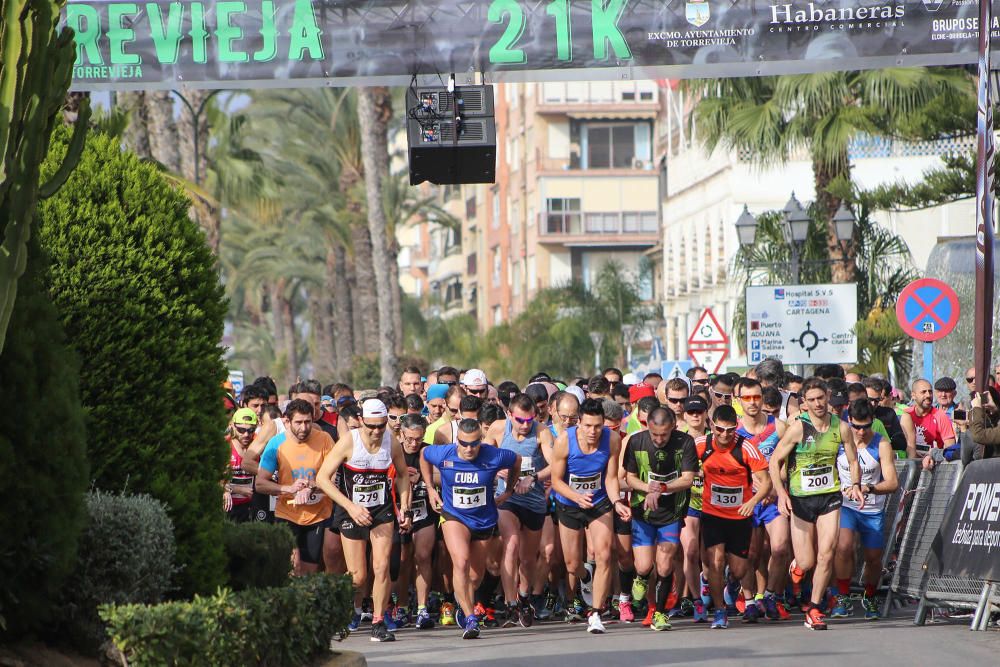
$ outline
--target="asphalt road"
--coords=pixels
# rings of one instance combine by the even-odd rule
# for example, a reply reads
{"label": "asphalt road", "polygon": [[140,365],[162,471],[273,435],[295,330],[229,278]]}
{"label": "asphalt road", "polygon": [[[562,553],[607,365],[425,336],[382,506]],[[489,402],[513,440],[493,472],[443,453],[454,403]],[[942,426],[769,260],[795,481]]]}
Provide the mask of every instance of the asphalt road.
{"label": "asphalt road", "polygon": [[423,665],[472,664],[478,667],[530,665],[617,666],[641,667],[671,664],[696,665],[752,665],[759,667],[837,665],[858,665],[919,667],[923,665],[971,666],[1000,665],[1000,632],[975,633],[968,631],[968,619],[939,621],[920,627],[912,626],[912,611],[903,608],[892,618],[870,623],[858,618],[830,622],[830,629],[822,632],[805,629],[799,615],[784,623],[743,626],[737,618],[727,630],[710,630],[707,625],[694,626],[689,619],[677,619],[671,632],[654,632],[637,624],[608,625],[606,635],[587,635],[584,624],[540,623],[531,628],[487,629],[479,640],[462,641],[459,631],[453,627],[419,631],[409,628],[398,631],[395,643],[371,643],[367,625],[343,642],[342,648],[363,653],[370,665]]}

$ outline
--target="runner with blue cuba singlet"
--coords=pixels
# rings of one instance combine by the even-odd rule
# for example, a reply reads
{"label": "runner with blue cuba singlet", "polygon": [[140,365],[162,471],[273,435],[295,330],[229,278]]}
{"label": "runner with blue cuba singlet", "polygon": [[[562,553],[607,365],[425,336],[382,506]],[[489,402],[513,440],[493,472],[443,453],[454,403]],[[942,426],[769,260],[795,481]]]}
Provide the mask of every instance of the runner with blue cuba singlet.
{"label": "runner with blue cuba singlet", "polygon": [[513,485],[513,495],[499,507],[499,525],[503,546],[501,577],[507,608],[506,627],[518,623],[524,627],[530,627],[534,619],[529,600],[533,581],[532,576],[537,561],[539,544],[546,517],[547,505],[544,482],[550,475],[549,460],[553,442],[552,433],[537,422],[534,400],[524,394],[517,394],[511,398],[509,419],[495,421],[487,431],[484,442],[520,454],[520,471],[516,480],[499,480],[498,490]]}
{"label": "runner with blue cuba singlet", "polygon": [[[619,498],[618,463],[621,437],[604,426],[604,411],[600,400],[588,399],[581,404],[579,425],[568,429],[557,438],[551,463],[552,490],[556,498],[560,533],[570,589],[576,592],[582,572],[581,530],[585,530],[590,547],[594,552],[596,563],[592,579],[594,604],[604,606],[610,591],[611,560],[613,526],[611,514],[612,509],[625,521],[631,518],[630,506]],[[587,632],[599,635],[605,631],[601,618],[601,608],[594,607],[589,610]]]}
{"label": "runner with blue cuba singlet", "polygon": [[623,465],[626,471],[626,482],[631,490],[632,522],[632,546],[635,558],[636,580],[642,587],[655,566],[656,570],[655,610],[650,623],[654,631],[670,630],[667,602],[672,583],[675,560],[680,551],[680,531],[687,510],[689,490],[698,467],[694,441],[691,436],[674,429],[677,419],[673,412],[659,406],[647,415],[647,429],[630,435],[626,445]]}
{"label": "runner with blue cuba singlet", "polygon": [[[755,506],[752,518],[754,527],[749,556],[749,569],[741,581],[746,605],[743,617],[744,623],[755,623],[763,613],[771,621],[782,620],[784,609],[778,604],[776,592],[784,590],[790,556],[790,528],[788,518],[781,515],[776,504],[777,496],[773,493]],[[763,412],[763,387],[759,381],[751,378],[743,378],[737,385],[736,394],[743,411],[736,433],[755,446],[768,462],[786,429],[786,424]]]}
{"label": "runner with blue cuba singlet", "polygon": [[[427,447],[421,450],[421,474],[433,507],[440,512],[444,520],[441,530],[453,564],[453,586],[456,598],[465,614],[464,639],[474,639],[480,636],[479,618],[474,614],[475,591],[486,570],[486,559],[489,541],[498,535],[498,502],[503,505],[513,492],[513,487],[495,499],[493,492],[496,476],[504,470],[510,479],[515,479],[520,471],[521,457],[514,451],[492,447],[482,447],[482,431],[479,422],[473,419],[463,419],[458,425],[456,443]],[[433,467],[439,471],[441,489],[439,493],[434,487]]]}
{"label": "runner with blue cuba singlet", "polygon": [[[806,380],[802,387],[803,413],[791,422],[772,455],[770,462],[770,473],[778,493],[778,506],[783,515],[791,517],[792,544],[797,568],[804,572],[814,568],[811,598],[806,611],[805,627],[816,630],[827,630],[825,618],[819,607],[831,578],[834,552],[839,531],[841,505],[844,497],[852,497],[862,508],[865,504],[854,437],[849,427],[829,411],[829,387],[823,380],[814,377]],[[850,479],[840,480],[836,461],[842,445],[846,454]],[[788,488],[782,482],[782,465],[787,463]],[[848,487],[842,494],[841,485]]]}
{"label": "runner with blue cuba singlet", "polygon": [[[831,614],[834,618],[850,616],[853,610],[849,602],[851,577],[855,569],[856,539],[860,537],[865,562],[864,595],[862,602],[866,620],[878,620],[879,606],[875,597],[878,583],[882,573],[882,559],[884,547],[883,518],[887,498],[899,488],[894,461],[894,451],[890,441],[872,430],[875,411],[867,399],[858,399],[851,404],[848,412],[849,424],[856,442],[858,463],[861,471],[861,487],[865,501],[862,508],[853,497],[845,493],[840,516],[840,528],[834,564],[837,588],[836,595],[837,602]],[[850,476],[849,463],[845,449],[841,447],[836,460],[842,482]]]}

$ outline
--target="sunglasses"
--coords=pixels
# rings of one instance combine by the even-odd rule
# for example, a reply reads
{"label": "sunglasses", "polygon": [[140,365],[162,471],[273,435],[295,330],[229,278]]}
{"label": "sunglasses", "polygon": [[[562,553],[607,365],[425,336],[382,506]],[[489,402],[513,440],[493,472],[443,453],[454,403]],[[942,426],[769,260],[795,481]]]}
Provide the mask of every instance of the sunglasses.
{"label": "sunglasses", "polygon": [[401,419],[402,415],[393,415],[391,414],[387,416],[387,417],[389,421],[395,422]]}
{"label": "sunglasses", "polygon": [[714,429],[720,434],[726,434],[735,433],[738,427],[736,426],[727,427],[715,426]]}
{"label": "sunglasses", "polygon": [[748,402],[758,403],[762,402],[762,394],[757,394],[755,395],[741,395],[740,398],[741,401]]}
{"label": "sunglasses", "polygon": [[446,382],[440,382],[440,384],[443,384],[447,386],[454,386],[459,383],[456,382],[458,381],[448,381]]}
{"label": "sunglasses", "polygon": [[384,430],[388,424],[385,423],[375,424],[371,424],[363,422],[364,427],[370,430]]}
{"label": "sunglasses", "polygon": [[356,404],[357,402],[353,397],[344,397],[339,398],[336,402],[337,406],[343,406],[347,404]]}
{"label": "sunglasses", "polygon": [[967,383],[974,383],[976,379],[975,377],[966,377],[965,379]]}
{"label": "sunglasses", "polygon": [[579,422],[579,416],[574,415],[570,416],[556,415],[563,421],[568,424],[574,424]]}
{"label": "sunglasses", "polygon": [[867,430],[871,428],[873,424],[872,422],[864,424],[858,424],[850,421],[850,427],[856,430]]}
{"label": "sunglasses", "polygon": [[676,398],[672,398],[668,397],[666,400],[670,403],[676,404],[680,404],[686,401],[688,397]]}
{"label": "sunglasses", "polygon": [[235,431],[241,434],[253,434],[257,427],[252,426],[242,427],[238,426],[234,426]]}
{"label": "sunglasses", "polygon": [[480,446],[481,440],[470,441],[466,441],[458,440],[457,443],[460,447],[472,448]]}
{"label": "sunglasses", "polygon": [[459,408],[453,408],[449,407],[447,408],[454,416],[454,414],[458,414],[460,410]]}
{"label": "sunglasses", "polygon": [[732,400],[732,393],[724,393],[713,391],[714,397],[720,400]]}
{"label": "sunglasses", "polygon": [[467,387],[466,392],[471,395],[481,396],[482,395],[486,395],[488,392],[488,388],[476,389],[472,389]]}
{"label": "sunglasses", "polygon": [[533,422],[535,418],[533,417],[528,417],[524,418],[513,416],[513,418],[516,422],[520,424],[525,425],[529,424]]}
{"label": "sunglasses", "polygon": [[693,384],[697,384],[706,386],[709,385],[710,381],[707,377],[702,379],[694,379],[691,381]]}
{"label": "sunglasses", "polygon": [[688,410],[684,412],[689,415],[696,416],[700,416],[705,414],[707,412],[704,410]]}

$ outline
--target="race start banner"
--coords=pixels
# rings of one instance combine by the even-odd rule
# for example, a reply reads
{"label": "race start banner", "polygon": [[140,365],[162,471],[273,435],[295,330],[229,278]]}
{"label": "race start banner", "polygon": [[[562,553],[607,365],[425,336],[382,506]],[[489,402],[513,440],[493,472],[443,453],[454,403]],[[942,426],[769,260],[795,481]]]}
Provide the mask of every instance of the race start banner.
{"label": "race start banner", "polygon": [[930,571],[935,574],[996,582],[1000,580],[1000,458],[972,462],[965,470],[949,505],[938,535],[934,540],[927,565]]}
{"label": "race start banner", "polygon": [[[78,33],[74,90],[285,87],[363,85],[405,85],[414,77],[458,76],[461,84],[480,73],[484,81],[649,79],[752,76],[921,65],[969,64],[976,61],[978,27],[977,0],[617,0],[224,0],[132,2],[109,0],[69,0],[63,20]],[[1000,23],[994,18],[992,32],[1000,37]]]}

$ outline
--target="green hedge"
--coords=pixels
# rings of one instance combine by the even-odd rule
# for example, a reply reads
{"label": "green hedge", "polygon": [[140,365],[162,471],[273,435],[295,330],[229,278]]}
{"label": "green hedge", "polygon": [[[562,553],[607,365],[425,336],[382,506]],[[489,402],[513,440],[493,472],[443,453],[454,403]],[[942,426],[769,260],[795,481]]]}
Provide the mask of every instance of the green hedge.
{"label": "green hedge", "polygon": [[[189,201],[152,166],[121,150],[119,138],[91,133],[78,165],[58,194],[39,203],[38,238],[51,260],[45,283],[60,314],[69,341],[83,361],[80,376],[81,398],[90,415],[87,427],[90,460],[96,487],[117,492],[146,493],[165,503],[175,526],[178,562],[183,568],[177,581],[182,594],[210,593],[225,582],[225,557],[222,545],[222,487],[230,453],[223,437],[226,420],[220,387],[225,375],[221,345],[226,304],[215,261],[198,226],[188,217]],[[68,131],[60,127],[54,135],[51,153],[42,170],[46,178],[55,169],[68,143]],[[47,424],[58,423],[61,414],[47,407]]]}
{"label": "green hedge", "polygon": [[0,636],[18,637],[49,630],[59,610],[55,602],[60,588],[72,570],[77,550],[77,539],[86,519],[81,500],[88,484],[85,420],[78,387],[78,359],[66,345],[58,314],[40,280],[46,263],[34,238],[29,243],[29,259],[25,273],[18,283],[18,292],[0,361],[0,403],[7,413],[0,423],[0,488],[4,489],[0,518]]}
{"label": "green hedge", "polygon": [[196,596],[191,602],[171,602],[153,606],[131,605],[101,607],[101,617],[107,622],[112,640],[131,667],[178,665],[194,667],[242,667],[250,665],[273,667],[296,667],[328,653],[331,641],[341,636],[350,620],[352,609],[352,584],[349,577],[323,574],[314,574],[292,580],[288,586],[235,592],[225,589],[210,597]]}
{"label": "green hedge", "polygon": [[229,585],[234,590],[280,586],[288,583],[291,568],[290,555],[295,545],[293,535],[286,525],[257,522],[234,523],[226,521],[223,536],[228,563]]}
{"label": "green hedge", "polygon": [[106,630],[98,615],[98,606],[107,603],[156,603],[164,599],[176,570],[173,526],[162,503],[147,495],[121,496],[98,492],[87,493],[85,504],[89,521],[80,538],[76,570],[72,577],[72,585],[66,586],[63,593],[62,608],[63,636],[80,649],[94,653],[106,638]]}

